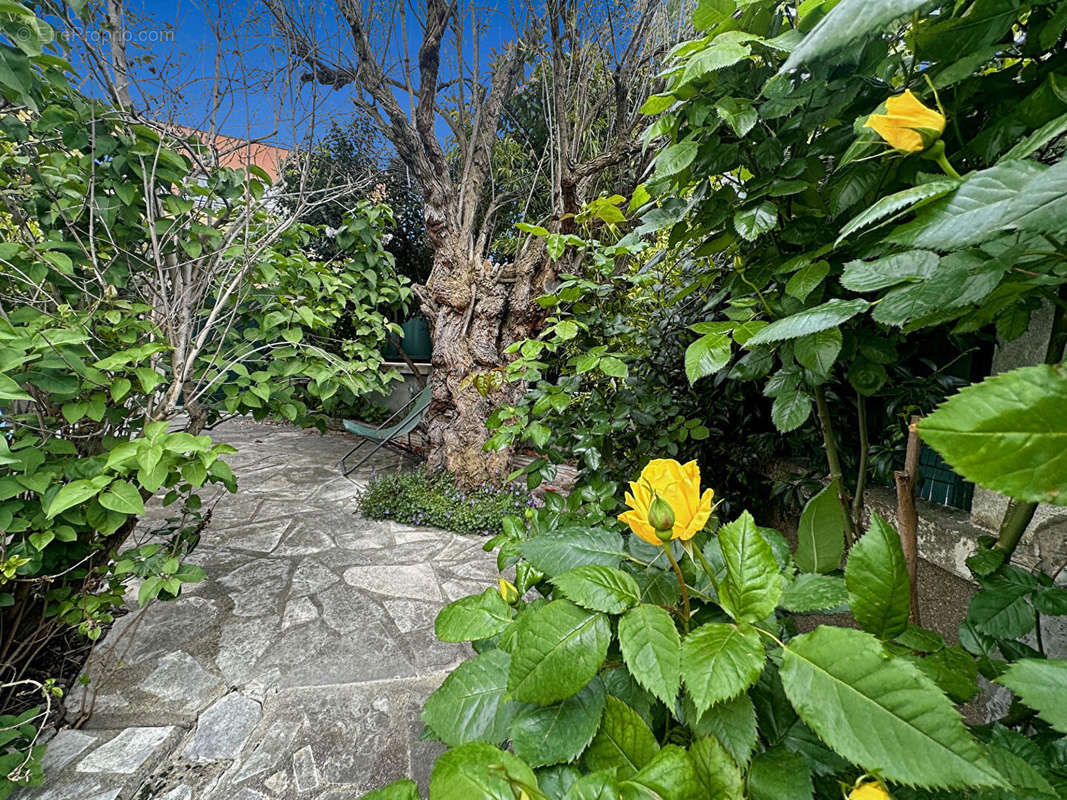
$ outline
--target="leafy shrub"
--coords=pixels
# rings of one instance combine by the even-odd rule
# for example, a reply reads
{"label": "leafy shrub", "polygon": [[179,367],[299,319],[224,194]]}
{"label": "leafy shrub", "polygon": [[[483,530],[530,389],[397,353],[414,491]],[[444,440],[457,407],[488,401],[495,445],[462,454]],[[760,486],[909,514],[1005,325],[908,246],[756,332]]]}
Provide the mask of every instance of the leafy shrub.
{"label": "leafy shrub", "polygon": [[[715,521],[691,537],[687,522],[698,508],[699,475],[691,472],[685,486],[657,483],[656,470],[648,470],[638,485],[662,491],[681,512],[658,546],[566,508],[566,500],[531,515],[542,527],[512,517],[496,540],[502,566],[516,566],[515,583],[457,600],[439,612],[435,632],[443,641],[472,642],[478,655],[458,667],[428,699],[422,716],[430,733],[451,748],[435,763],[429,797],[491,798],[574,800],[590,797],[714,798],[764,800],[858,797],[930,798],[1056,798],[1067,788],[1062,687],[1067,661],[1048,661],[1020,640],[1035,626],[1030,602],[1045,613],[1067,614],[1067,590],[1053,586],[1051,578],[990,562],[957,646],[909,622],[910,584],[898,534],[876,514],[840,569],[846,523],[829,489],[811,501],[804,513],[819,549],[836,542],[836,556],[789,546],[777,531],[759,527],[746,511],[720,528]],[[980,727],[967,725],[953,706],[975,698],[979,673],[1019,693],[1005,717]],[[798,635],[797,618],[806,614],[849,611],[861,630],[823,625]],[[370,797],[414,800],[420,796],[412,782],[400,781]]]}
{"label": "leafy shrub", "polygon": [[532,507],[532,498],[528,493],[514,486],[494,486],[487,483],[467,491],[457,488],[454,476],[442,469],[432,470],[422,467],[415,470],[387,474],[374,478],[360,494],[357,501],[360,512],[370,519],[391,520],[407,524],[432,526],[463,534],[495,535],[501,532],[504,518]]}

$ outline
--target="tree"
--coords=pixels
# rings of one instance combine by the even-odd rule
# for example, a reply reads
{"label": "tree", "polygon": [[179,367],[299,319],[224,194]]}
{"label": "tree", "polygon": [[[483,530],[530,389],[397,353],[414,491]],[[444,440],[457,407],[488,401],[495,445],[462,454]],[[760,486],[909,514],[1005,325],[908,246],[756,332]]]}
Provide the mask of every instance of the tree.
{"label": "tree", "polygon": [[[544,165],[552,198],[549,228],[564,234],[604,170],[632,161],[639,154],[638,111],[651,91],[656,56],[681,26],[668,25],[666,7],[658,0],[614,3],[594,10],[566,0],[548,0],[543,7],[521,7],[514,22],[514,37],[495,53],[486,75],[480,65],[479,39],[490,12],[476,6],[429,0],[420,11],[421,39],[416,60],[410,59],[406,5],[400,4],[387,16],[372,3],[338,2],[337,8],[354,57],[341,52],[327,53],[316,37],[317,26],[305,11],[281,0],[265,0],[286,43],[308,69],[301,79],[335,88],[352,87],[356,105],[371,117],[423,189],[423,218],[434,261],[426,283],[415,288],[434,338],[433,400],[428,424],[430,464],[447,466],[466,484],[492,479],[509,464],[510,452],[485,453],[486,420],[499,400],[515,400],[522,388],[504,385],[487,395],[478,377],[502,369],[506,348],[536,332],[544,317],[536,299],[553,280],[556,268],[540,238],[523,239],[511,259],[497,264],[488,258],[497,213],[519,199],[515,188],[497,184],[492,157],[507,105],[521,85],[529,63],[536,63],[549,135]],[[449,126],[452,159],[437,131],[438,123]],[[453,75],[442,74],[442,57],[447,56]]]}
{"label": "tree", "polygon": [[[347,215],[367,196],[368,187],[373,187],[373,193],[390,207],[393,213],[393,223],[387,234],[386,249],[393,254],[398,271],[414,281],[423,281],[429,276],[431,257],[422,220],[421,190],[374,125],[366,116],[357,114],[344,125],[332,120],[326,133],[317,140],[308,139],[302,149],[286,164],[283,175],[286,182],[303,183],[304,193],[321,198],[321,202],[305,209],[300,222],[332,230],[339,228]],[[315,251],[324,256],[331,256],[337,253],[336,238],[325,235],[314,243]],[[280,198],[283,205],[288,205],[288,194]]]}

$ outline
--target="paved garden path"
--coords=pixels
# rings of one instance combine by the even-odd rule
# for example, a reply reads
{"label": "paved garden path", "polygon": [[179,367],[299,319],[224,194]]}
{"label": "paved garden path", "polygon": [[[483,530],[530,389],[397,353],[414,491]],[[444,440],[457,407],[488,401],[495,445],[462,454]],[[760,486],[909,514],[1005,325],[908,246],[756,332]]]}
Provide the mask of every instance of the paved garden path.
{"label": "paved garden path", "polygon": [[[398,457],[387,454],[349,480],[340,477],[336,464],[352,439],[241,420],[216,428],[216,439],[237,445],[240,453],[227,457],[239,477],[240,493],[221,497],[193,560],[207,570],[207,580],[189,588],[177,602],[157,603],[121,618],[90,661],[87,670],[97,691],[92,714],[82,729],[60,731],[45,756],[46,785],[21,796],[43,800],[348,800],[389,781],[411,775],[424,785],[438,745],[419,741],[421,702],[467,654],[463,646],[441,643],[432,634],[438,608],[453,599],[485,588],[496,579],[493,558],[481,550],[483,539],[356,517],[352,495],[374,468],[396,468]],[[67,703],[75,714],[83,693],[79,689]],[[159,523],[166,510],[154,509],[145,520]]]}

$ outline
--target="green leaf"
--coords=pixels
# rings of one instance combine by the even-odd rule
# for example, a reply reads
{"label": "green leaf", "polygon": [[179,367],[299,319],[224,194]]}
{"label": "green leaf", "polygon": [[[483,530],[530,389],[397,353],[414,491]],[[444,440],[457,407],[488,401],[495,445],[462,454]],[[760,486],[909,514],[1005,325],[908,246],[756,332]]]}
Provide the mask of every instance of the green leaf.
{"label": "green leaf", "polygon": [[618,567],[624,557],[622,537],[616,532],[598,528],[567,527],[544,533],[519,545],[520,552],[534,567],[551,577],[584,565],[598,565]]}
{"label": "green leaf", "polygon": [[785,74],[805,64],[810,64],[830,53],[840,50],[861,40],[879,33],[893,21],[907,15],[924,4],[926,0],[843,0],[830,10],[810,31],[793,50],[778,74]]}
{"label": "green leaf", "polygon": [[[735,64],[751,55],[751,48],[733,38],[721,34],[705,49],[696,53],[688,59],[681,77],[672,88],[675,92],[713,72]],[[752,40],[760,37],[751,36]]]}
{"label": "green leaf", "polygon": [[660,749],[655,736],[641,717],[621,700],[609,695],[606,700],[600,728],[583,757],[583,762],[588,771],[613,770],[619,779],[628,779],[649,763]]}
{"label": "green leaf", "polygon": [[618,637],[623,658],[630,673],[639,684],[665,703],[668,707],[672,707],[677,696],[681,678],[681,640],[674,622],[668,612],[657,606],[643,604],[629,610],[618,622]]}
{"label": "green leaf", "polygon": [[563,800],[619,800],[618,787],[613,772],[608,770],[585,775],[573,783],[563,796]]}
{"label": "green leaf", "polygon": [[981,486],[1021,500],[1067,505],[1067,413],[1067,367],[1061,364],[1026,367],[999,374],[965,388],[920,422],[919,432],[923,440],[937,451],[957,473]]}
{"label": "green leaf", "polygon": [[0,400],[17,400],[32,401],[33,397],[24,391],[16,381],[6,374],[0,373]]}
{"label": "green leaf", "polygon": [[1067,133],[1067,114],[1063,114],[1048,122],[1011,148],[1000,160],[1019,159],[1028,157],[1051,141]]}
{"label": "green leaf", "polygon": [[599,726],[605,703],[605,692],[600,680],[594,680],[575,695],[551,706],[528,706],[517,713],[510,727],[511,746],[516,754],[533,767],[572,762],[579,757],[592,740]]}
{"label": "green leaf", "polygon": [[772,422],[780,432],[787,433],[800,427],[810,416],[812,405],[811,396],[805,392],[797,390],[787,390],[781,392],[775,397],[771,412]]}
{"label": "green leaf", "polygon": [[360,800],[421,800],[417,785],[413,780],[404,778],[393,782],[385,786],[363,795]]}
{"label": "green leaf", "polygon": [[815,307],[801,311],[773,322],[748,340],[746,346],[750,348],[762,344],[766,344],[789,339],[794,339],[813,333],[838,327],[853,317],[869,308],[870,303],[862,299],[845,300],[835,298]]}
{"label": "green leaf", "polygon": [[458,599],[442,608],[435,620],[435,634],[441,640],[447,642],[459,642],[490,638],[501,633],[509,627],[513,620],[514,612],[496,589],[490,588],[479,594]]}
{"label": "green leaf", "polygon": [[890,657],[878,640],[870,634],[850,629],[821,626],[813,632],[796,637],[785,646],[780,674],[785,693],[802,720],[841,756],[887,780],[927,787],[998,786],[1003,782],[989,764],[981,747],[969,734],[951,701],[926,677],[907,661]]}
{"label": "green leaf", "polygon": [[1025,192],[1030,181],[1041,174],[1047,168],[1032,161],[1012,160],[967,175],[962,184],[950,195],[924,208],[913,221],[894,229],[889,238],[895,242],[919,248],[943,251],[953,250],[984,241],[997,235],[1007,224],[1009,207],[1021,192]]}
{"label": "green leaf", "polygon": [[814,792],[810,767],[804,757],[788,750],[782,746],[776,746],[762,753],[753,760],[749,769],[747,785],[750,800],[811,800]]}
{"label": "green leaf", "polygon": [[545,705],[567,698],[576,693],[594,677],[604,661],[611,636],[611,630],[607,618],[601,614],[587,612],[567,600],[556,600],[538,609],[526,612],[519,620],[507,688],[516,700]]}
{"label": "green leaf", "polygon": [[828,376],[833,365],[841,351],[842,343],[842,335],[840,329],[833,328],[828,330],[818,332],[801,337],[794,342],[794,356],[801,365],[821,376]]}
{"label": "green leaf", "polygon": [[700,716],[694,726],[694,732],[701,736],[712,735],[718,740],[737,763],[743,765],[748,764],[757,742],[757,718],[754,705],[749,695],[743,693],[732,699],[713,706]]}
{"label": "green leaf", "polygon": [[1035,614],[1025,597],[1033,587],[1025,582],[1012,580],[1010,574],[999,572],[982,581],[984,589],[973,596],[969,605],[967,620],[981,633],[1000,639],[1015,639],[1027,635],[1036,625]]}
{"label": "green leaf", "polygon": [[844,539],[846,527],[846,518],[838,496],[838,486],[835,480],[810,499],[803,509],[798,527],[798,542],[795,559],[800,571],[812,573],[826,573],[839,567],[844,551]]}
{"label": "green leaf", "polygon": [[856,292],[876,291],[906,282],[922,280],[930,277],[937,268],[940,260],[936,253],[922,250],[912,250],[869,261],[855,260],[846,264],[840,282],[846,288]]}
{"label": "green leaf", "polygon": [[1053,660],[1021,659],[1010,666],[996,681],[1014,691],[1024,703],[1037,711],[1039,716],[1062,733],[1067,733],[1067,705],[1064,701],[1064,691],[1067,686],[1067,660]]}
{"label": "green leaf", "polygon": [[978,690],[977,682],[978,666],[974,658],[960,647],[946,647],[934,652],[921,656],[912,654],[904,655],[935,683],[956,703],[965,703],[974,698]]}
{"label": "green leaf", "polygon": [[506,700],[506,686],[511,658],[504,650],[492,649],[464,662],[447,676],[441,686],[427,698],[421,717],[437,737],[451,747],[477,740],[497,744],[507,739],[509,725],[517,709],[516,704]]}
{"label": "green leaf", "polygon": [[806,300],[809,294],[822,283],[828,274],[830,269],[829,263],[823,259],[808,264],[801,268],[790,277],[785,287],[786,294],[796,298],[802,302]]}
{"label": "green leaf", "polygon": [[98,494],[106,483],[95,482],[90,480],[77,480],[65,484],[53,498],[49,504],[46,518],[51,519],[63,511],[87,501]]}
{"label": "green leaf", "polygon": [[744,800],[744,782],[738,765],[715,737],[706,737],[696,741],[690,746],[689,753],[704,790],[704,796],[713,800]]}
{"label": "green leaf", "polygon": [[[687,752],[677,745],[667,744],[643,768],[620,787],[624,798],[657,798],[657,800],[692,800],[700,795],[702,785],[694,765]],[[631,787],[638,791],[630,791]]]}
{"label": "green leaf", "polygon": [[739,210],[734,214],[733,221],[735,230],[746,240],[753,241],[761,235],[773,229],[777,222],[777,207],[769,201],[764,201],[755,206]]}
{"label": "green leaf", "polygon": [[910,583],[905,559],[898,533],[876,512],[872,512],[869,529],[850,550],[845,573],[853,616],[864,630],[883,639],[892,639],[907,630],[910,605]]}
{"label": "green leaf", "polygon": [[136,487],[128,481],[116,480],[99,496],[98,501],[104,508],[128,515],[139,515],[144,513],[145,509],[144,503],[140,493]]}
{"label": "green leaf", "polygon": [[605,356],[599,360],[598,365],[599,369],[605,374],[612,377],[623,378],[627,377],[629,373],[627,365],[621,360],[612,356]]}
{"label": "green leaf", "polygon": [[640,602],[640,589],[632,576],[616,568],[598,565],[586,565],[557,575],[551,582],[562,592],[564,597],[581,606],[592,610],[612,614],[620,614]]}
{"label": "green leaf", "polygon": [[735,10],[735,0],[700,0],[693,12],[692,20],[694,29],[698,31],[704,31],[730,19]]}
{"label": "green leaf", "polygon": [[685,370],[688,379],[691,385],[701,378],[716,373],[729,363],[731,356],[731,340],[728,335],[719,333],[702,336],[687,347],[685,354]]}
{"label": "green leaf", "polygon": [[786,587],[781,600],[782,608],[795,613],[808,613],[818,611],[828,611],[844,605],[848,600],[848,592],[844,580],[839,577],[802,572]]}
{"label": "green leaf", "polygon": [[660,152],[655,162],[656,177],[666,177],[674,175],[689,167],[697,156],[699,145],[696,141],[689,140],[672,144]]}
{"label": "green leaf", "polygon": [[856,216],[843,227],[837,241],[839,243],[853,233],[892,215],[894,218],[905,211],[910,210],[944,196],[959,187],[959,181],[952,179],[939,179],[903,190],[881,198],[871,206]]}
{"label": "green leaf", "polygon": [[782,592],[782,581],[776,560],[769,544],[758,532],[752,517],[747,510],[736,520],[722,527],[717,534],[726,568],[726,579],[719,587],[719,603],[737,622],[752,622],[762,620],[774,611]]}
{"label": "green leaf", "polygon": [[738,626],[732,624],[711,622],[701,626],[687,635],[682,644],[681,670],[684,682],[696,706],[697,713],[701,714],[714,704],[735,697],[757,681],[764,665],[765,653],[759,633],[748,625]]}
{"label": "green leaf", "polygon": [[512,780],[530,787],[537,787],[536,777],[530,767],[515,755],[482,742],[472,742],[446,752],[437,758],[430,778],[429,793],[432,800],[515,800],[516,794],[512,790]]}

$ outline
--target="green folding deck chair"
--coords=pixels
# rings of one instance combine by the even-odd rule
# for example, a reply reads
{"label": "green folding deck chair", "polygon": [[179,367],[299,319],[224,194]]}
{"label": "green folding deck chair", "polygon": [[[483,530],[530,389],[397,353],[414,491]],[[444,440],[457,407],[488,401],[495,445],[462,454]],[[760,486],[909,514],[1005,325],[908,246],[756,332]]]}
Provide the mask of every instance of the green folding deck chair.
{"label": "green folding deck chair", "polygon": [[[415,454],[410,442],[410,434],[420,423],[431,400],[431,391],[428,384],[404,406],[392,415],[379,427],[368,426],[346,419],[342,421],[346,430],[363,439],[341,459],[342,474],[346,476],[360,467],[380,449],[385,446],[406,454]],[[347,466],[346,461],[365,445],[374,442],[378,443],[364,457],[351,467]],[[400,422],[390,425],[397,417],[402,417]],[[404,443],[397,440],[406,436],[408,441]]]}

